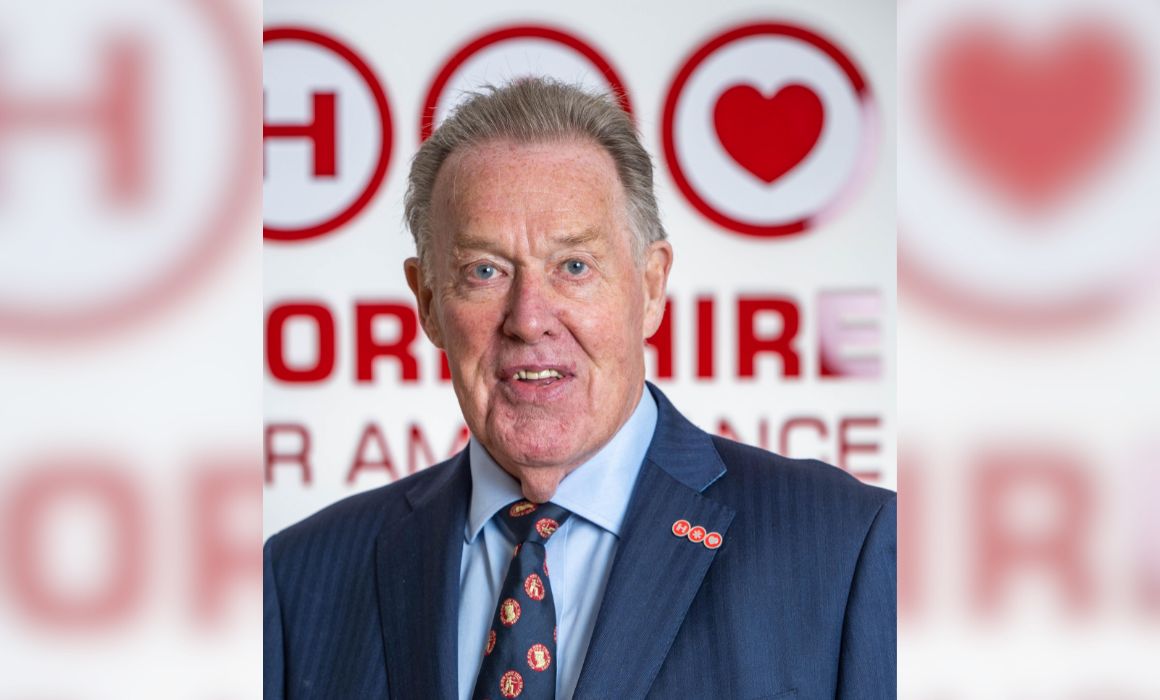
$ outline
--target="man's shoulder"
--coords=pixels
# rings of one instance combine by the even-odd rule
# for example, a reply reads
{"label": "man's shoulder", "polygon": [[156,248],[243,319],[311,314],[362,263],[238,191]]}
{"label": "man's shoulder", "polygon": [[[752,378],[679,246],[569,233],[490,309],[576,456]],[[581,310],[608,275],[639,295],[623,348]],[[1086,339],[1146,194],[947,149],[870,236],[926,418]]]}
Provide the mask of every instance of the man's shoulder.
{"label": "man's shoulder", "polygon": [[815,459],[793,459],[753,446],[739,443],[720,436],[712,436],[712,442],[727,469],[726,474],[711,487],[717,497],[730,501],[767,506],[772,510],[800,515],[814,514],[810,521],[834,521],[834,514],[843,513],[838,522],[851,518],[864,522],[875,517],[885,507],[892,508],[896,498],[895,492],[864,483],[843,469]]}
{"label": "man's shoulder", "polygon": [[458,468],[459,454],[446,461],[432,466],[387,485],[345,497],[271,536],[265,546],[275,555],[283,554],[287,549],[298,550],[332,551],[337,547],[358,549],[361,542],[371,543],[384,526],[407,515],[412,509],[410,499],[416,494],[421,494],[448,478],[451,471]]}
{"label": "man's shoulder", "polygon": [[[741,518],[755,518],[793,528],[818,529],[853,535],[864,533],[882,512],[884,522],[893,517],[897,497],[893,491],[865,484],[844,470],[818,460],[788,458],[769,451],[708,433],[686,419],[658,388],[650,384],[649,388],[658,405],[658,425],[649,457],[671,474],[697,472],[694,484],[703,477],[713,477],[703,494],[735,509]],[[719,475],[713,476],[718,465],[724,468]]]}

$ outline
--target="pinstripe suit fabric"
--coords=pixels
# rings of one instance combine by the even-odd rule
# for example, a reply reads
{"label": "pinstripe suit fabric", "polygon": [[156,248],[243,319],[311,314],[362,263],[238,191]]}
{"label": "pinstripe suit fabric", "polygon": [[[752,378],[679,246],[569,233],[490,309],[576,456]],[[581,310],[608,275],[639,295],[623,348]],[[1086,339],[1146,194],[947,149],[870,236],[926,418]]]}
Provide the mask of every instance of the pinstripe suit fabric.
{"label": "pinstripe suit fabric", "polygon": [[[576,690],[575,698],[805,698],[882,699],[895,697],[895,494],[861,484],[836,468],[814,461],[792,460],[706,434],[688,423],[653,385],[648,386],[659,404],[657,429],[633,493],[612,573]],[[465,452],[448,461],[383,488],[350,497],[271,537],[265,549],[265,698],[455,698],[458,579],[470,482]],[[671,533],[678,518],[723,534],[723,545],[716,551]]]}

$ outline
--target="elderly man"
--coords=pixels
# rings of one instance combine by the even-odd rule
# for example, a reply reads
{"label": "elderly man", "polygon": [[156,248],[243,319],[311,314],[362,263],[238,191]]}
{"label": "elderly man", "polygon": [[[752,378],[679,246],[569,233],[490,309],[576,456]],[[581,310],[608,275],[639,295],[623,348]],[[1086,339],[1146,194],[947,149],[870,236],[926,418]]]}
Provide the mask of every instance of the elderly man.
{"label": "elderly man", "polygon": [[628,118],[610,99],[548,81],[530,78],[468,99],[423,145],[413,161],[405,210],[419,253],[404,266],[427,337],[448,354],[454,389],[473,438],[464,453],[407,479],[342,501],[271,538],[266,547],[266,698],[886,698],[894,696],[895,498],[891,492],[862,485],[833,466],[787,459],[707,434],[690,424],[644,376],[643,344],[662,320],[667,277],[674,257],[656,213],[651,164]]}

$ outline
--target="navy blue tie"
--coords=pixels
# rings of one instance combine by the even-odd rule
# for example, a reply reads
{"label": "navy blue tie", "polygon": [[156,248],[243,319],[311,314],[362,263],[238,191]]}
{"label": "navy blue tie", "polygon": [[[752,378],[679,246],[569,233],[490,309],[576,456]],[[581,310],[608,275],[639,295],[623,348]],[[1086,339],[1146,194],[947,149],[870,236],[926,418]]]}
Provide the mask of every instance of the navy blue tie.
{"label": "navy blue tie", "polygon": [[500,593],[483,652],[483,660],[472,696],[473,700],[490,700],[519,697],[534,700],[554,698],[556,685],[556,618],[546,559],[545,541],[572,515],[569,511],[551,503],[537,504],[521,499],[497,513],[497,522],[517,545]]}

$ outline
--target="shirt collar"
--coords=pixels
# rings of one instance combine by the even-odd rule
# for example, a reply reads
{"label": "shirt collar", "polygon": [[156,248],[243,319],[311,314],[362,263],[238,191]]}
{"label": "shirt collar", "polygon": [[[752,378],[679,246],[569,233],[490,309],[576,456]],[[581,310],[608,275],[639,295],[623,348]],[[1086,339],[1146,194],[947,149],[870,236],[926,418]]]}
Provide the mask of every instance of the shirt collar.
{"label": "shirt collar", "polygon": [[[639,471],[656,427],[657,411],[655,400],[647,389],[642,387],[642,396],[632,415],[608,443],[591,458],[563,479],[551,501],[619,537],[620,530]],[[469,444],[469,458],[472,481],[472,493],[465,533],[466,542],[471,543],[490,519],[504,506],[523,497],[519,481],[503,470],[473,436]]]}

